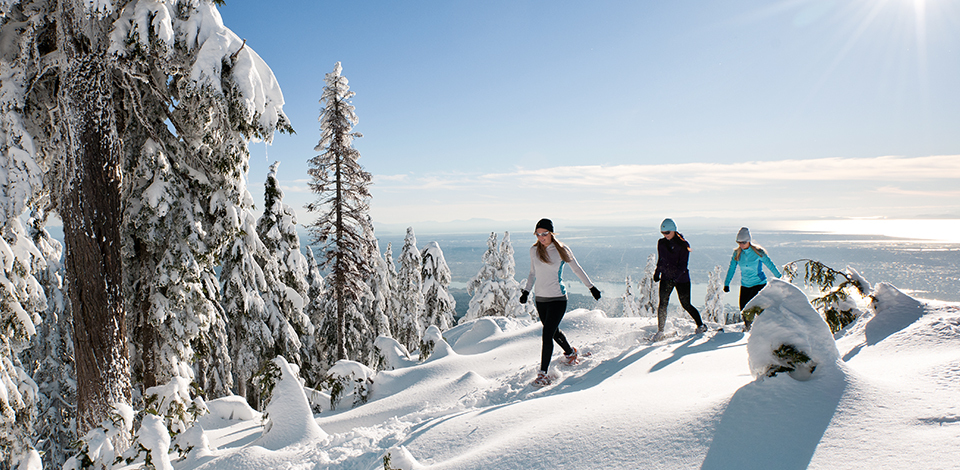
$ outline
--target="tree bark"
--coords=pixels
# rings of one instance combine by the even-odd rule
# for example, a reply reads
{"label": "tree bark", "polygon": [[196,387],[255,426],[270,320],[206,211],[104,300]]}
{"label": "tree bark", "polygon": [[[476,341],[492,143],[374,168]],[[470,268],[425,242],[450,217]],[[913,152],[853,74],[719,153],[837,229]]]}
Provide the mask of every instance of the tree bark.
{"label": "tree bark", "polygon": [[64,196],[60,213],[64,224],[65,256],[69,295],[74,313],[74,334],[78,397],[78,434],[82,435],[108,418],[115,403],[131,404],[130,376],[122,282],[120,240],[121,143],[117,134],[111,82],[105,57],[83,50],[83,44],[78,40],[63,79],[61,104],[67,119],[69,145],[64,176]]}

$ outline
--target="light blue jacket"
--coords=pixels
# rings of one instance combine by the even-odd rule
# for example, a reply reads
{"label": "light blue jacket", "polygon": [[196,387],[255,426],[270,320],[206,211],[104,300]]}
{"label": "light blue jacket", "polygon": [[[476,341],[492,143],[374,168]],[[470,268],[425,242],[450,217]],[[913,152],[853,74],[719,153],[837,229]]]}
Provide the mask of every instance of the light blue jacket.
{"label": "light blue jacket", "polygon": [[751,287],[766,284],[767,280],[762,268],[764,264],[773,274],[776,278],[780,278],[781,274],[776,266],[765,252],[762,256],[757,254],[752,247],[742,251],[738,262],[736,258],[736,249],[731,257],[731,261],[726,274],[724,285],[729,286],[738,265],[739,266],[741,278],[740,283],[742,287]]}

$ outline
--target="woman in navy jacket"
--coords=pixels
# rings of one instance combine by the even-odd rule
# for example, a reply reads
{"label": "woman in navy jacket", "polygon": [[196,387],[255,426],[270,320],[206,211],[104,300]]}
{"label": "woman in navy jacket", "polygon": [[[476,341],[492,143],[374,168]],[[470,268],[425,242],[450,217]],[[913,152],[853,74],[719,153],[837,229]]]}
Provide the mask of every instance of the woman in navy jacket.
{"label": "woman in navy jacket", "polygon": [[688,265],[689,254],[691,250],[689,243],[676,231],[677,227],[672,219],[667,218],[662,222],[660,230],[663,237],[658,242],[658,258],[653,280],[659,283],[658,331],[652,340],[657,341],[663,338],[669,298],[675,287],[681,305],[693,319],[697,326],[696,333],[702,333],[706,331],[706,327],[703,323],[699,311],[690,303],[691,289],[691,281],[689,276]]}

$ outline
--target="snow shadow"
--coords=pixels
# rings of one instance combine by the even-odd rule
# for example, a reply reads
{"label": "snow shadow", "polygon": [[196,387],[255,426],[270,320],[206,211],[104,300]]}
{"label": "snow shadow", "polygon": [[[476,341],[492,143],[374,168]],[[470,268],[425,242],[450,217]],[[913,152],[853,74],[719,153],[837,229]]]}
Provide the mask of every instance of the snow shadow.
{"label": "snow shadow", "polygon": [[797,381],[784,374],[745,385],[736,392],[725,408],[717,426],[701,470],[753,469],[762,470],[773,469],[790,470],[807,468],[849,384],[846,376],[838,367],[828,367],[823,375],[807,381]]}
{"label": "snow shadow", "polygon": [[685,356],[691,354],[701,353],[718,349],[731,343],[734,343],[742,339],[743,334],[727,334],[721,333],[708,338],[707,340],[696,344],[700,337],[696,336],[689,337],[676,347],[675,347],[671,356],[659,362],[652,367],[649,372],[656,372],[675,362]]}

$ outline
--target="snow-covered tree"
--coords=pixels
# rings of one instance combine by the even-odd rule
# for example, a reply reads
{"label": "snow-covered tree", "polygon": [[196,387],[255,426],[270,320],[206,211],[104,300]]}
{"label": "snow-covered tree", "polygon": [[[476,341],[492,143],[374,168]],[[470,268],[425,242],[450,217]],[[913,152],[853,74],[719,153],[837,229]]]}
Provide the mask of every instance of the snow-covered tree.
{"label": "snow-covered tree", "polygon": [[724,311],[723,293],[723,279],[722,268],[718,265],[708,274],[708,281],[705,299],[705,304],[701,312],[705,321],[726,323],[726,319]]}
{"label": "snow-covered tree", "polygon": [[449,286],[452,280],[452,274],[444,258],[442,250],[437,242],[430,242],[421,250],[422,266],[422,288],[424,303],[423,326],[436,325],[442,332],[453,326],[456,302],[449,292]]}
{"label": "snow-covered tree", "polygon": [[639,294],[639,314],[642,316],[656,316],[659,303],[659,288],[658,283],[654,282],[653,278],[656,268],[656,254],[649,254],[643,274],[638,284]]}
{"label": "snow-covered tree", "polygon": [[417,247],[417,243],[413,227],[408,227],[400,255],[396,296],[399,300],[398,313],[392,320],[391,328],[397,340],[408,350],[413,350],[419,348],[419,343],[423,330],[423,323],[424,301],[422,286],[422,257]]}
{"label": "snow-covered tree", "polygon": [[307,384],[313,385],[319,383],[323,378],[324,370],[319,361],[322,354],[317,338],[316,330],[323,321],[323,313],[321,309],[324,295],[324,280],[313,252],[312,248],[308,246],[305,252],[305,257],[307,261],[307,270],[305,279],[308,287],[304,312],[315,329],[314,335],[305,339],[304,346],[306,353],[301,366],[300,374],[305,380]]}
{"label": "snow-covered tree", "polygon": [[622,302],[622,317],[636,317],[640,316],[639,299],[634,294],[631,276],[627,275],[625,282],[625,291],[621,298]]}
{"label": "snow-covered tree", "polygon": [[361,300],[369,289],[365,281],[370,277],[372,268],[370,260],[375,249],[372,224],[368,215],[371,177],[359,164],[360,153],[353,146],[353,139],[362,135],[351,131],[359,121],[350,100],[356,94],[349,89],[347,79],[341,75],[342,67],[338,61],[331,73],[327,73],[320,102],[323,107],[320,117],[321,138],[314,150],[322,153],[309,160],[310,187],[318,196],[316,200],[306,206],[309,211],[319,213],[317,219],[308,226],[315,242],[323,252],[321,264],[328,272],[326,279],[328,300],[326,314],[334,316],[335,322],[325,319],[326,330],[319,333],[321,343],[334,338],[329,355],[335,360],[357,358],[359,343],[348,346],[348,336],[362,334],[365,321],[361,322]]}
{"label": "snow-covered tree", "polygon": [[32,377],[38,386],[39,411],[35,428],[38,446],[45,468],[60,468],[72,452],[70,445],[77,439],[75,426],[76,410],[76,378],[73,365],[73,355],[72,321],[63,284],[63,270],[60,261],[62,254],[62,245],[50,236],[44,227],[42,217],[35,214],[29,221],[28,229],[35,246],[39,249],[47,263],[47,268],[36,275],[37,279],[43,286],[47,299],[47,308],[43,314],[43,320],[34,339],[33,346],[23,355],[29,359]]}
{"label": "snow-covered tree", "polygon": [[509,236],[509,232],[505,232],[502,242],[498,244],[496,232],[491,232],[487,242],[488,247],[482,256],[482,265],[479,272],[468,282],[467,289],[472,296],[466,314],[461,318],[461,322],[478,318],[482,316],[507,316],[521,318],[535,318],[533,302],[522,304],[518,301],[521,293],[521,287],[515,278],[515,263],[514,252]]}
{"label": "snow-covered tree", "polygon": [[534,302],[520,303],[519,299],[522,293],[523,287],[515,278],[516,270],[515,251],[512,246],[509,232],[504,232],[504,236],[501,240],[499,247],[499,266],[496,274],[501,281],[501,289],[504,296],[508,299],[505,311],[505,316],[517,318],[529,318],[534,320],[538,318],[535,308]]}
{"label": "snow-covered tree", "polygon": [[[183,373],[183,361],[197,344],[214,339],[208,334],[216,323],[216,284],[211,274],[221,247],[240,230],[239,206],[244,195],[243,179],[248,155],[245,144],[252,138],[269,139],[276,129],[290,129],[281,109],[284,100],[268,66],[223,24],[213,0],[165,1],[8,0],[0,3],[2,41],[3,113],[23,121],[34,161],[47,171],[42,187],[46,202],[63,220],[66,274],[73,314],[78,394],[78,418],[81,434],[109,418],[115,404],[131,402],[126,311],[132,311],[132,325],[153,327],[157,333],[141,330],[149,340],[143,344],[135,337],[139,358],[156,359],[156,376]],[[159,182],[139,210],[120,213],[134,187],[148,188]],[[169,238],[149,229],[164,226],[163,217],[176,217]],[[138,285],[125,285],[120,273],[125,272]],[[129,230],[130,220],[139,220],[141,230]],[[120,268],[133,259],[144,262]],[[159,160],[154,167],[140,160]],[[151,171],[162,168],[157,179]],[[178,367],[166,367],[175,359]]]}
{"label": "snow-covered tree", "polygon": [[265,185],[265,201],[264,212],[258,221],[257,232],[266,250],[256,257],[264,273],[267,290],[263,295],[268,323],[275,334],[276,346],[273,356],[282,355],[291,363],[302,364],[305,353],[303,342],[314,335],[314,326],[304,312],[304,305],[309,289],[306,279],[307,261],[300,250],[300,243],[296,228],[297,218],[294,210],[283,202],[283,193],[275,176],[280,162],[275,162],[270,168]]}
{"label": "snow-covered tree", "polygon": [[[372,259],[373,271],[367,283],[370,288],[370,296],[365,302],[366,316],[371,327],[370,336],[374,338],[381,336],[391,336],[390,321],[390,306],[396,304],[396,299],[392,298],[394,294],[393,289],[396,285],[395,270],[393,272],[393,279],[391,279],[391,272],[387,262],[379,252],[379,245],[374,241],[376,248]],[[371,351],[374,350],[371,343]],[[367,363],[373,364],[369,360]]]}

